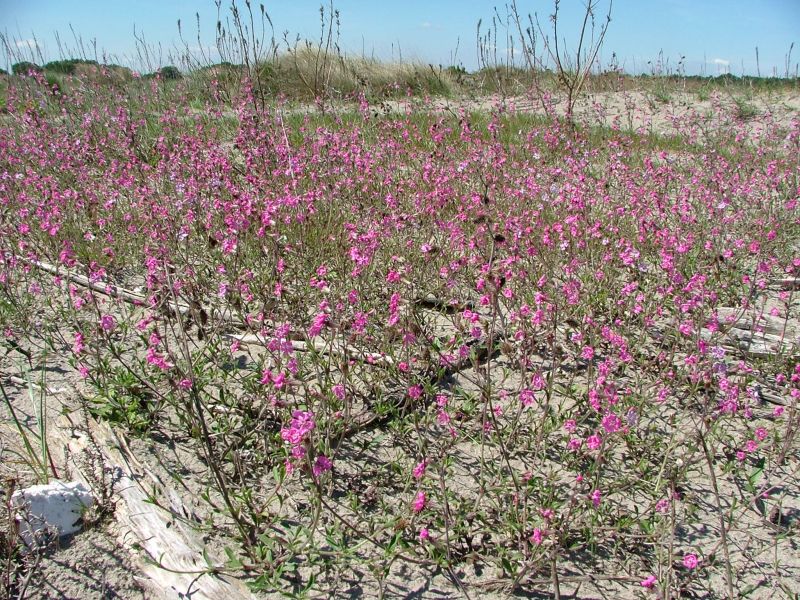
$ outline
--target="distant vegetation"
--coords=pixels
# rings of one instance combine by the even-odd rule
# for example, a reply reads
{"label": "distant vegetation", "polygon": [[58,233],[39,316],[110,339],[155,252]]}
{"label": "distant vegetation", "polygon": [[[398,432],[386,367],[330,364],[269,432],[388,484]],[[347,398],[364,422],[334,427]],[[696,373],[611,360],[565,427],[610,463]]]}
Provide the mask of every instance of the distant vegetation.
{"label": "distant vegetation", "polygon": [[98,62],[94,60],[74,59],[68,59],[66,60],[52,61],[45,64],[43,68],[46,71],[71,75],[76,73],[76,69],[78,65],[89,65],[98,66]]}
{"label": "distant vegetation", "polygon": [[[554,90],[558,88],[557,73],[547,69],[532,70],[513,66],[487,66],[471,72],[462,65],[447,66],[407,62],[387,62],[369,58],[319,53],[312,46],[302,46],[249,66],[225,61],[213,64],[184,66],[183,70],[171,64],[141,75],[144,80],[157,79],[165,83],[185,81],[190,95],[202,102],[210,92],[212,82],[229,95],[237,92],[251,71],[257,94],[266,99],[281,97],[298,101],[324,103],[361,97],[374,101],[410,95],[420,97],[478,96],[491,94],[512,95],[524,94],[536,86],[541,90]],[[639,89],[650,90],[660,102],[669,102],[672,93],[680,91],[704,94],[715,89],[736,92],[747,90],[763,91],[800,88],[800,78],[741,76],[726,74],[716,76],[627,74],[612,69],[592,74],[587,80],[584,91],[593,93]],[[28,76],[31,72],[43,74],[49,83],[60,88],[68,84],[71,78],[83,78],[110,83],[129,82],[138,76],[129,68],[88,59],[70,58],[39,64],[28,61],[15,62],[10,68],[14,76]]]}
{"label": "distant vegetation", "polygon": [[178,68],[174,66],[167,66],[160,69],[157,73],[162,79],[169,80],[177,80],[182,78],[182,74]]}
{"label": "distant vegetation", "polygon": [[12,64],[12,73],[15,75],[27,75],[31,72],[42,72],[42,68],[34,63],[24,61]]}

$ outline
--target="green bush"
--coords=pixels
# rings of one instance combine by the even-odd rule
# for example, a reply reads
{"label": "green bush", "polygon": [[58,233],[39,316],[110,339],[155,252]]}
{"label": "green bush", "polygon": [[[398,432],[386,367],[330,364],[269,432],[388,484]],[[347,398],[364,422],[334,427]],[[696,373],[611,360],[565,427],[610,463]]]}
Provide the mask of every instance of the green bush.
{"label": "green bush", "polygon": [[46,73],[45,78],[48,85],[54,92],[61,92],[62,80],[60,76],[56,73]]}
{"label": "green bush", "polygon": [[735,113],[738,119],[745,121],[750,120],[758,116],[759,112],[757,107],[744,98],[734,97],[733,100],[735,107]]}
{"label": "green bush", "polygon": [[466,68],[462,65],[451,65],[446,67],[445,71],[450,75],[455,77],[456,76],[465,76],[468,74]]}
{"label": "green bush", "polygon": [[42,68],[38,65],[34,63],[27,61],[22,61],[12,65],[12,73],[15,75],[26,75],[30,72],[33,71],[38,73],[42,73]]}
{"label": "green bush", "polygon": [[71,75],[75,73],[77,65],[81,64],[90,65],[98,65],[97,61],[93,60],[75,59],[67,59],[65,60],[53,61],[49,62],[44,65],[44,70],[63,74]]}
{"label": "green bush", "polygon": [[182,74],[178,68],[173,66],[165,66],[158,71],[158,73],[162,79],[167,80],[177,80],[182,78]]}

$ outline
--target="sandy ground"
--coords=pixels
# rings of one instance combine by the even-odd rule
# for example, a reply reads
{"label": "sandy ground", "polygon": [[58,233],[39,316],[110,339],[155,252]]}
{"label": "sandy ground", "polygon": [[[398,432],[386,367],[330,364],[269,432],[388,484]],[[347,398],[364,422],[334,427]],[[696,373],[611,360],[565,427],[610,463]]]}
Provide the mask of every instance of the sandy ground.
{"label": "sandy ground", "polygon": [[[154,598],[141,571],[144,557],[116,526],[113,517],[59,544],[46,553],[31,581],[28,597],[89,599],[94,598]],[[670,133],[676,120],[706,118],[721,106],[728,110],[735,108],[730,99],[699,101],[695,94],[673,94],[669,103],[656,102],[644,92],[598,94],[591,98],[592,104],[582,103],[578,112],[580,120],[663,133]],[[457,598],[463,595],[444,574],[397,563],[381,586],[370,573],[353,571],[350,578],[334,577],[327,581],[328,597],[371,598],[382,592],[386,598]],[[775,590],[763,587],[778,553],[786,559],[784,579],[796,593],[800,593],[800,549],[793,535],[778,541],[774,533],[765,529],[762,521],[754,517],[744,520],[740,531],[732,536],[736,555],[749,563],[749,577],[755,588],[750,598],[777,598]],[[133,451],[145,467],[167,486],[173,472],[180,470],[186,487],[180,490],[184,508],[199,520],[205,517],[203,505],[198,499],[204,484],[199,462],[182,449],[139,440],[130,442]],[[66,364],[49,365],[47,405],[48,422],[51,428],[59,426],[61,412],[77,408],[76,392],[82,385]],[[562,590],[569,598],[647,598],[641,590],[631,593],[629,581],[624,588],[614,581],[594,582],[577,568],[565,580]],[[757,97],[752,103],[758,107],[760,116],[749,123],[748,128],[755,136],[765,120],[773,119],[786,127],[800,115],[800,95],[793,94],[762,101]],[[10,374],[19,374],[10,358],[0,359],[0,371],[24,422],[34,428],[37,417],[24,386],[7,379]],[[788,526],[795,527],[800,516],[800,492],[790,480],[782,491],[783,515]],[[505,100],[496,97],[479,100],[434,101],[434,108],[442,110],[487,110]],[[14,478],[18,487],[34,481],[22,463],[9,459],[5,452],[1,469],[5,479]],[[716,540],[715,523],[702,521],[684,534],[689,538]],[[532,98],[504,99],[518,110],[541,113],[541,107]],[[488,581],[498,574],[467,567],[457,574],[467,580]],[[15,435],[9,424],[5,408],[0,410],[3,449],[8,449]],[[613,561],[583,566],[589,574],[599,568],[612,569],[620,563]],[[53,449],[58,468],[66,475],[64,448]],[[540,593],[531,592],[527,597],[546,598],[551,596],[545,585]],[[487,588],[479,596],[486,598],[506,597]],[[207,539],[208,547],[218,552],[222,540]],[[688,493],[700,496],[708,491],[700,484]],[[392,111],[407,110],[405,103],[388,104]],[[556,108],[563,112],[563,101]],[[258,597],[280,597],[276,594]]]}
{"label": "sandy ground", "polygon": [[[590,126],[596,125],[619,128],[623,130],[662,135],[676,134],[678,127],[685,132],[687,125],[697,127],[699,135],[705,133],[704,127],[713,121],[718,124],[720,116],[726,116],[732,124],[741,107],[752,111],[742,123],[748,135],[758,137],[769,123],[789,128],[794,120],[800,118],[800,92],[779,91],[775,92],[760,92],[745,96],[739,91],[727,93],[713,92],[701,98],[698,94],[678,90],[658,96],[648,91],[627,91],[588,93],[581,96],[574,106],[574,117],[577,122]],[[375,111],[386,113],[403,113],[408,111],[423,110],[458,113],[462,110],[469,112],[487,112],[500,107],[524,114],[545,115],[549,113],[564,117],[567,112],[566,97],[557,93],[553,94],[547,110],[538,94],[506,96],[495,94],[474,98],[438,98],[426,101],[415,98],[408,100],[387,100],[373,107]],[[318,110],[314,105],[290,106],[288,112],[312,113]],[[333,103],[333,111],[352,112],[352,105]]]}
{"label": "sandy ground", "polygon": [[97,530],[88,530],[76,535],[72,538],[62,540],[59,547],[43,558],[39,572],[32,579],[29,597],[55,600],[100,598],[105,599],[143,599],[148,597],[143,590],[133,561],[128,550],[120,547],[114,535],[105,528]]}
{"label": "sandy ground", "polygon": [[[43,555],[31,579],[27,598],[159,598],[144,570],[146,559],[129,532],[120,528],[114,515],[51,548]],[[732,557],[739,579],[755,586],[750,598],[771,598],[784,593],[771,587],[777,568],[786,587],[800,593],[800,547],[795,535],[779,536],[800,526],[800,489],[796,484],[797,448],[784,471],[790,476],[775,493],[782,526],[770,527],[752,510],[742,514],[736,528],[729,533]],[[143,478],[145,473],[159,484],[163,503],[181,507],[176,512],[199,523],[210,516],[207,506],[199,497],[207,485],[202,465],[193,452],[179,444],[126,437],[125,447],[135,459],[134,473]],[[447,573],[396,561],[381,582],[363,566],[317,578],[317,589],[327,590],[311,597],[372,598],[382,593],[384,598],[464,598]],[[647,598],[626,573],[631,573],[630,559],[624,564],[616,557],[599,554],[566,557],[562,566],[562,594],[572,598]],[[81,380],[64,366],[51,362],[48,368],[47,414],[51,432],[59,426],[68,439],[80,433],[84,417],[74,409],[78,406],[76,391],[84,389]],[[682,492],[702,509],[701,517],[680,527],[678,537],[710,552],[719,539],[719,526],[704,471],[700,468]],[[343,463],[337,472],[337,481],[358,481],[360,473],[388,466],[395,447],[390,439],[350,463]],[[455,573],[464,583],[481,585],[480,597],[502,598],[508,595],[491,587],[490,582],[501,575],[478,563],[459,567]],[[7,358],[1,362],[4,380],[22,419],[33,427],[37,413],[24,386],[4,379],[14,371]],[[475,453],[467,443],[455,452],[456,467],[451,485],[464,489],[474,488]],[[91,452],[66,453],[62,447],[53,450],[60,476],[69,478],[77,465],[91,472]],[[206,527],[201,542],[212,556],[219,557],[225,543],[224,528],[211,535]],[[17,476],[19,486],[33,482],[22,466],[3,462],[4,477]],[[541,584],[522,597],[550,598],[547,573],[541,573]],[[728,480],[720,483],[724,498],[736,498],[741,492]],[[468,369],[453,382],[469,391],[472,374]],[[196,583],[191,575],[182,593],[204,588],[202,579]],[[712,575],[714,589],[724,589],[724,581],[718,569]],[[7,415],[3,410],[3,442],[10,443]],[[355,445],[370,441],[372,433],[365,432],[352,440]],[[621,580],[592,580],[593,573],[612,576],[620,574]],[[63,411],[73,411],[70,419],[77,427],[73,430],[65,426]],[[172,474],[180,473],[183,486],[175,486]],[[255,595],[259,598],[282,597],[277,593]],[[794,317],[789,324],[794,332],[800,325]],[[166,527],[178,525],[176,519],[165,519]],[[765,415],[772,409],[769,404],[763,408]],[[54,443],[65,439],[54,434]],[[112,496],[112,501],[119,501],[118,493]],[[500,356],[497,367],[505,366]]]}

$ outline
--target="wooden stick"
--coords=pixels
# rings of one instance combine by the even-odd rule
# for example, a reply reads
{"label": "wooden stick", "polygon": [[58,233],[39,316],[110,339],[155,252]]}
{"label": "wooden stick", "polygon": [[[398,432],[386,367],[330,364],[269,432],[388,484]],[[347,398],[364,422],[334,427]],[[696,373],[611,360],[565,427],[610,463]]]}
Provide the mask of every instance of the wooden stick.
{"label": "wooden stick", "polygon": [[[87,452],[99,452],[105,465],[114,476],[114,488],[116,536],[120,545],[128,550],[141,572],[148,577],[142,582],[155,597],[163,598],[183,596],[211,600],[221,599],[244,600],[252,596],[241,581],[220,574],[222,562],[207,548],[198,532],[186,524],[183,515],[188,514],[177,494],[137,461],[125,444],[108,425],[86,417],[90,436],[76,428],[63,416],[54,431],[59,440],[69,451],[71,472],[91,488],[97,485],[96,477],[85,471],[87,461],[78,459]],[[169,500],[170,510],[158,507],[150,501],[154,489]]]}
{"label": "wooden stick", "polygon": [[[336,356],[341,358],[358,360],[375,366],[390,367],[395,365],[394,358],[376,353],[365,353],[352,346],[342,342],[327,343],[321,339],[315,338],[302,340],[288,340],[295,351],[308,352],[317,352]],[[225,337],[247,344],[266,346],[268,342],[261,336],[254,334],[224,334]]]}

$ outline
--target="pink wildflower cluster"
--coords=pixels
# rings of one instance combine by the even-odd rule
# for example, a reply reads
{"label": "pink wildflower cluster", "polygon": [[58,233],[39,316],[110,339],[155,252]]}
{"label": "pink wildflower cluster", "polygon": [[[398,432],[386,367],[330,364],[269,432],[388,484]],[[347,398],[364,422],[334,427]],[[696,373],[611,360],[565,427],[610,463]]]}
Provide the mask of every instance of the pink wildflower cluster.
{"label": "pink wildflower cluster", "polygon": [[[287,474],[292,473],[294,469],[305,460],[311,443],[311,432],[316,428],[315,415],[310,411],[294,410],[289,425],[282,428],[280,434],[282,439],[289,445],[291,458],[285,462]],[[320,454],[315,457],[311,466],[312,475],[317,478],[332,468],[333,463],[327,456]]]}

